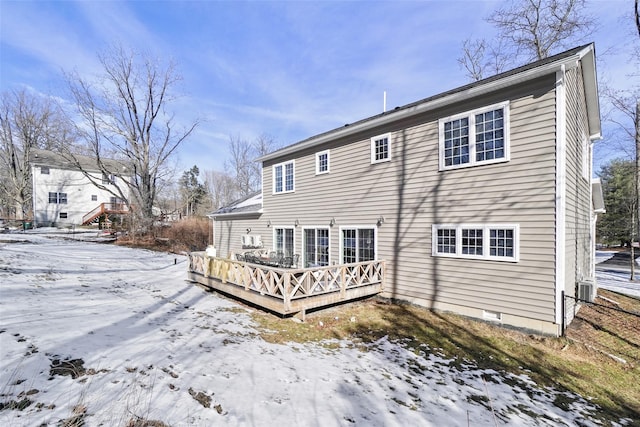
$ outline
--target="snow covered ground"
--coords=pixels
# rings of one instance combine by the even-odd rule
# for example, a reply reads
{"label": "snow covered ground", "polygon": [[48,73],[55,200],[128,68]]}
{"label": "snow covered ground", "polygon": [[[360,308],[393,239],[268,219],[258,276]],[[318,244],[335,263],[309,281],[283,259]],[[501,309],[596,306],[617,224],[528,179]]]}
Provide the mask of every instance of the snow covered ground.
{"label": "snow covered ground", "polygon": [[[606,289],[633,297],[640,298],[640,282],[629,282],[630,272],[629,268],[623,267],[622,268],[613,266],[599,265],[596,271],[596,279],[598,288]],[[610,251],[596,251],[596,264],[600,264],[614,256],[616,252]],[[636,259],[636,265],[638,265],[638,270],[635,274],[640,273],[640,265]]]}
{"label": "snow covered ground", "polygon": [[484,426],[595,425],[596,408],[583,397],[536,386],[526,375],[516,376],[452,362],[426,346],[419,352],[382,338],[363,352],[342,341],[336,350],[317,344],[270,344],[261,339],[246,307],[205,291],[186,281],[186,257],[69,239],[63,234],[53,235],[35,231],[0,235],[0,426],[60,425],[60,420],[83,419],[87,426],[123,426],[136,419],[158,420],[172,426]]}

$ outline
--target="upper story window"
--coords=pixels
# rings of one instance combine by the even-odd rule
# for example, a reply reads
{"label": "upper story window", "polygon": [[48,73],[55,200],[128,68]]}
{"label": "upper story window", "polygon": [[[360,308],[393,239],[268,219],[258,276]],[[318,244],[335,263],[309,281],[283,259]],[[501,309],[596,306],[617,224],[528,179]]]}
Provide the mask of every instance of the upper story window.
{"label": "upper story window", "polygon": [[437,256],[448,257],[481,259],[518,262],[519,258],[519,226],[511,224],[507,225],[432,225],[432,255]]}
{"label": "upper story window", "polygon": [[330,172],[329,171],[329,150],[328,150],[316,153],[316,174],[321,174]]}
{"label": "upper story window", "polygon": [[439,121],[439,160],[440,170],[472,166],[490,163],[509,161],[509,102],[498,104],[438,120]]}
{"label": "upper story window", "polygon": [[49,192],[48,195],[49,203],[58,204],[67,204],[67,193],[57,192]]}
{"label": "upper story window", "polygon": [[391,159],[391,133],[386,133],[388,134],[381,135],[371,138],[371,163],[378,163],[388,161]]}
{"label": "upper story window", "polygon": [[102,184],[115,184],[115,176],[112,174],[106,175],[108,174],[103,173],[102,176]]}
{"label": "upper story window", "polygon": [[91,195],[91,201],[97,201],[97,195]]}
{"label": "upper story window", "polygon": [[48,174],[46,175],[50,174],[50,168],[46,166],[41,166],[41,174]]}
{"label": "upper story window", "polygon": [[287,162],[278,164],[273,166],[273,193],[281,193],[290,192],[294,191],[294,161],[292,160]]}

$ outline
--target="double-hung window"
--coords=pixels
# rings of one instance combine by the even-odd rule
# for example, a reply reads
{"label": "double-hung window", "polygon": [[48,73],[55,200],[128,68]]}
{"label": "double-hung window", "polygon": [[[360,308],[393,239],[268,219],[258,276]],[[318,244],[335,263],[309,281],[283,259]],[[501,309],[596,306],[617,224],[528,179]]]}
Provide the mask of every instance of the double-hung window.
{"label": "double-hung window", "polygon": [[316,153],[316,175],[320,174],[329,173],[329,150]]}
{"label": "double-hung window", "polygon": [[48,174],[46,175],[50,174],[50,168],[47,166],[41,166],[41,174]]}
{"label": "double-hung window", "polygon": [[49,192],[48,195],[49,203],[56,204],[67,204],[67,193],[57,192]]}
{"label": "double-hung window", "polygon": [[439,120],[439,162],[440,170],[451,169],[508,161],[509,157],[509,103],[505,102],[487,107],[444,118]]}
{"label": "double-hung window", "polygon": [[294,160],[288,162],[277,164],[273,166],[273,192],[276,193],[294,192]]}
{"label": "double-hung window", "polygon": [[376,236],[374,228],[343,228],[341,231],[342,263],[353,263],[358,262],[371,261],[376,259]]}
{"label": "double-hung window", "polygon": [[319,228],[315,229],[311,228],[307,228],[303,230],[304,262],[304,266],[329,266],[329,228]]}
{"label": "double-hung window", "polygon": [[371,138],[371,163],[378,163],[383,162],[390,161],[391,157],[391,133],[386,133],[388,134],[381,135]]}
{"label": "double-hung window", "polygon": [[458,224],[454,225],[432,225],[432,254],[435,256],[480,259],[517,262],[519,258],[519,226],[514,224],[502,225],[475,225]]}
{"label": "double-hung window", "polygon": [[288,228],[278,227],[274,229],[274,251],[280,252],[286,256],[292,256],[294,252],[294,227]]}

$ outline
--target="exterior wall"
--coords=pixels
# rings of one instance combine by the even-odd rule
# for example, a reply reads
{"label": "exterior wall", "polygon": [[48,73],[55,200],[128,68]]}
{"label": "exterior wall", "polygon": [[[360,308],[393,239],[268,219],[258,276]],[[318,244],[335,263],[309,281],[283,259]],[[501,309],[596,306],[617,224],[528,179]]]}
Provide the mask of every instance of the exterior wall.
{"label": "exterior wall", "polygon": [[[583,281],[594,281],[592,264],[594,255],[595,245],[591,231],[591,178],[592,174],[591,149],[591,144],[588,137],[588,127],[583,83],[580,68],[574,68],[566,73],[566,101],[567,117],[566,138],[566,170],[567,184],[566,188],[565,253],[564,291],[567,297],[577,297],[577,283]],[[566,324],[572,320],[576,310],[575,301],[571,298],[566,298],[565,302]]]}
{"label": "exterior wall", "polygon": [[[32,165],[33,186],[34,220],[34,226],[60,226],[81,225],[83,216],[101,204],[110,202],[112,194],[95,186],[79,171],[49,167],[49,174],[41,174],[42,165]],[[66,193],[67,197],[67,204],[49,203],[49,192]],[[60,213],[66,213],[68,218],[60,218]],[[101,179],[101,174],[96,174],[97,179]],[[97,200],[92,201],[92,195],[96,196]]]}
{"label": "exterior wall", "polygon": [[[253,217],[219,218],[215,221],[216,243],[220,256],[242,251],[241,234],[260,234],[265,248],[274,249],[274,230],[280,226],[294,229],[294,253],[303,255],[304,230],[309,227],[329,229],[329,255],[331,264],[341,263],[341,233],[344,228],[365,227],[375,229],[376,259],[387,259],[386,295],[428,307],[480,318],[498,317],[502,323],[550,334],[560,334],[562,304],[559,292],[576,296],[576,282],[593,278],[593,244],[591,233],[591,146],[582,71],[579,67],[498,90],[492,94],[445,106],[345,136],[278,158],[269,157],[263,164],[263,213]],[[439,134],[438,119],[509,101],[510,150],[509,161],[448,170],[439,169]],[[518,226],[520,255],[516,261],[501,261],[432,256],[432,226],[437,224],[506,224]],[[273,167],[292,160],[294,164],[295,186],[294,191],[274,194]],[[389,133],[391,144],[391,161],[371,164],[371,138]],[[316,174],[316,153],[329,151],[329,173]],[[572,319],[574,306],[568,297],[566,324]],[[557,78],[562,78],[563,85],[557,87]]]}
{"label": "exterior wall", "polygon": [[[303,255],[303,229],[308,228],[327,227],[330,235],[330,263],[341,263],[341,228],[364,225],[376,229],[377,259],[387,259],[386,296],[410,301],[424,306],[482,317],[484,310],[502,315],[502,322],[553,334],[558,332],[555,322],[555,212],[556,190],[555,75],[529,82],[512,89],[414,117],[401,123],[345,138],[297,154],[295,158],[295,192],[274,195],[272,165],[291,159],[282,157],[263,164],[264,213],[260,217],[245,221],[216,221],[216,244],[220,255],[241,250],[240,235],[248,228],[261,235],[265,248],[273,248],[273,230],[278,227],[294,227],[295,246],[293,252]],[[501,163],[439,172],[438,119],[508,100],[510,104],[510,161]],[[432,257],[431,228],[433,224],[457,224],[518,224],[520,261],[512,262]],[[370,138],[391,131],[391,161],[371,165]],[[315,153],[330,149],[330,173],[316,176]]]}

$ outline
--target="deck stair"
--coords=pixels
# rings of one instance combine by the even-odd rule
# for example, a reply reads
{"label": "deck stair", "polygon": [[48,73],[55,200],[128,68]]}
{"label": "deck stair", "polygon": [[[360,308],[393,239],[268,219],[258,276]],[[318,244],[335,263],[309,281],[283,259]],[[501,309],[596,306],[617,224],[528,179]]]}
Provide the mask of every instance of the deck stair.
{"label": "deck stair", "polygon": [[88,225],[94,221],[102,215],[117,214],[129,214],[129,209],[125,203],[101,203],[101,204],[83,216],[82,221],[82,225]]}

